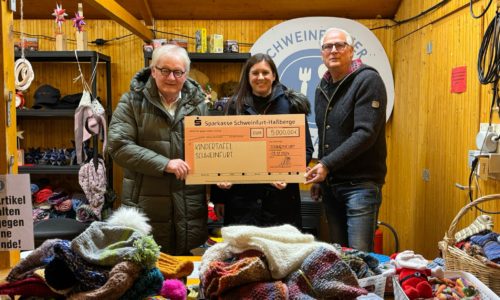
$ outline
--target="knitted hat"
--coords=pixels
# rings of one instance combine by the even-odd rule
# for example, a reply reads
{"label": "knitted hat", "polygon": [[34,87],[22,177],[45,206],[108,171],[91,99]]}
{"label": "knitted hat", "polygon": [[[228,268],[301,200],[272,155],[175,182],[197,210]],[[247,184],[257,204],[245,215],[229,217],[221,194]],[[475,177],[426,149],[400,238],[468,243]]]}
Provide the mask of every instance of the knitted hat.
{"label": "knitted hat", "polygon": [[[54,257],[47,265],[45,271],[45,276],[47,284],[57,290],[72,288],[72,292],[86,291],[96,289],[104,285],[109,277],[110,268],[103,267],[91,264],[85,261],[79,254],[74,252],[70,246],[70,242],[65,239],[53,245]],[[71,273],[74,277],[76,282],[68,279]],[[70,286],[74,282],[74,287]]]}
{"label": "knitted hat", "polygon": [[41,297],[45,298],[56,297],[61,296],[51,290],[45,283],[43,279],[35,276],[20,280],[3,284],[0,285],[0,295],[9,295],[13,300],[15,295],[26,296]]}
{"label": "knitted hat", "polygon": [[160,294],[168,299],[175,300],[186,300],[187,296],[187,290],[183,283],[180,280],[176,279],[168,279],[164,281],[161,289]]}
{"label": "knitted hat", "polygon": [[86,261],[93,264],[103,266],[113,266],[120,262],[127,260],[133,261],[149,269],[154,267],[160,251],[158,246],[151,236],[145,236],[132,228],[124,226],[110,224],[103,222],[95,221],[82,233],[71,241],[71,248]]}
{"label": "knitted hat", "polygon": [[98,165],[96,170],[93,159],[80,167],[79,172],[79,181],[80,185],[88,200],[90,206],[95,214],[100,221],[101,217],[101,210],[105,200],[104,194],[105,195],[107,186],[106,173],[103,159],[98,159]]}
{"label": "knitted hat", "polygon": [[142,267],[133,262],[126,261],[119,263],[113,267],[109,274],[109,278],[103,286],[95,290],[72,294],[68,299],[72,300],[111,299],[119,299],[129,289],[134,285],[134,281],[140,276]]}
{"label": "knitted hat", "polygon": [[193,262],[188,260],[183,260],[162,252],[160,252],[159,257],[156,263],[156,265],[166,279],[171,279],[175,278],[179,279],[187,276],[191,274],[194,268]]}
{"label": "knitted hat", "polygon": [[252,282],[267,281],[271,279],[271,275],[266,265],[260,257],[247,257],[242,259],[238,260],[233,263],[228,263],[219,261],[215,261],[211,263],[206,273],[201,275],[201,282],[206,296],[213,297],[217,297],[229,289],[247,284]]}
{"label": "knitted hat", "polygon": [[60,90],[50,85],[46,84],[43,85],[39,87],[38,87],[34,94],[35,104],[33,107],[35,109],[40,109],[45,107],[50,108],[51,108],[57,104],[61,96]]}
{"label": "knitted hat", "polygon": [[310,297],[314,298],[353,299],[361,295],[366,295],[367,291],[359,286],[356,276],[352,271],[335,252],[324,248],[318,248],[306,258],[298,270],[286,277],[285,282],[288,287],[290,299],[304,299]]}
{"label": "knitted hat", "polygon": [[467,227],[455,233],[455,238],[456,242],[459,242],[464,240],[476,234],[480,233],[484,231],[491,231],[493,228],[493,221],[491,217],[487,215],[480,215]]}
{"label": "knitted hat", "polygon": [[414,251],[410,250],[405,250],[405,251],[398,253],[394,258],[394,262],[396,263],[396,267],[401,268],[406,268],[418,270],[423,270],[427,269],[427,266],[428,262],[422,255],[414,253]]}
{"label": "knitted hat", "polygon": [[27,278],[31,276],[35,270],[44,267],[47,263],[47,258],[53,256],[53,245],[61,241],[60,239],[48,239],[43,242],[39,247],[35,249],[25,258],[12,268],[7,277],[6,280],[10,282]]}
{"label": "knitted hat", "polygon": [[252,300],[256,299],[263,300],[285,300],[289,299],[288,294],[288,288],[283,282],[279,281],[272,282],[258,282],[252,283],[239,287],[234,288],[228,291],[219,297],[220,300],[230,300],[234,299],[245,300]]}
{"label": "knitted hat", "polygon": [[98,220],[98,216],[95,213],[91,206],[87,204],[82,204],[76,208],[76,220],[82,222],[88,222]]}
{"label": "knitted hat", "polygon": [[143,299],[149,296],[156,295],[160,293],[164,279],[161,273],[158,268],[155,267],[149,270],[144,269],[141,273],[139,277],[134,283],[134,284],[119,300],[130,300]]}

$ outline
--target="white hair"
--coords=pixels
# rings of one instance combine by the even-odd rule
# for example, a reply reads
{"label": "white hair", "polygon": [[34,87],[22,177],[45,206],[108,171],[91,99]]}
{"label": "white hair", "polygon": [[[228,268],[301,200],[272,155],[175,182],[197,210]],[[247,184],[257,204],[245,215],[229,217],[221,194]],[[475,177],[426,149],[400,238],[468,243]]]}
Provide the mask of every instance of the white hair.
{"label": "white hair", "polygon": [[347,44],[352,46],[353,41],[352,37],[346,30],[339,28],[331,27],[333,28],[328,28],[323,35],[321,45],[325,44],[324,43],[325,38],[327,35],[329,33],[334,31],[343,33],[345,35],[346,41]]}
{"label": "white hair", "polygon": [[186,69],[185,70],[186,74],[190,69],[190,62],[191,62],[187,52],[185,49],[176,45],[170,44],[160,46],[153,51],[152,58],[150,66],[152,68],[154,67],[159,59],[164,56],[172,56],[179,57],[184,63]]}

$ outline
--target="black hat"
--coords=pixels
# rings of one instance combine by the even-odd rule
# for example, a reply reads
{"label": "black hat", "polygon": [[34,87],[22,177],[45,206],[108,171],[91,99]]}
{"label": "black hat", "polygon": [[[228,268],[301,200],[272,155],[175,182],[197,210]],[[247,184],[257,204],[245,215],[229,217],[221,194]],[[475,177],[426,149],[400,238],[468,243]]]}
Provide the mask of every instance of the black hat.
{"label": "black hat", "polygon": [[75,94],[65,95],[65,96],[61,98],[61,99],[54,108],[57,109],[76,109],[78,106],[83,95],[83,93],[77,93]]}
{"label": "black hat", "polygon": [[35,109],[40,109],[45,107],[48,108],[53,108],[58,102],[61,96],[60,91],[57,89],[47,84],[41,86],[36,90],[34,95],[35,103],[33,107]]}

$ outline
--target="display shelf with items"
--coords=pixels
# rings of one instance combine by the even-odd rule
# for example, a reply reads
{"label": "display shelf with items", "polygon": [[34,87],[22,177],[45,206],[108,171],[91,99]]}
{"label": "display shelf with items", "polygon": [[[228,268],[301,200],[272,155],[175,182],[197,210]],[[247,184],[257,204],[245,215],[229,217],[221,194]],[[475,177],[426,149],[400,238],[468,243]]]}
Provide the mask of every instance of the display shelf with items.
{"label": "display shelf with items", "polygon": [[[25,150],[29,147],[44,147],[71,148],[71,141],[74,137],[73,124],[72,122],[80,96],[75,94],[76,98],[68,107],[53,107],[49,105],[41,105],[40,109],[34,109],[35,103],[34,96],[29,93],[25,100],[26,104],[16,110],[18,123],[23,131],[25,136],[21,143]],[[75,73],[67,74],[56,74],[68,68],[66,63],[72,63],[74,70],[78,70],[75,63],[79,61],[84,65],[88,65],[88,74],[99,65],[104,63],[105,71],[105,78],[103,79],[105,87],[105,104],[108,121],[110,120],[112,108],[111,95],[111,60],[109,56],[93,51],[48,51],[25,52],[25,56],[44,77],[51,77],[40,79],[60,81],[62,85],[68,86],[68,82]],[[54,174],[78,174],[79,165],[20,165],[19,173]],[[112,162],[107,157],[107,181],[112,184]],[[100,94],[97,84],[99,80],[95,79],[91,85],[92,95],[96,96]],[[56,65],[60,65],[54,73],[48,70]],[[16,59],[21,57],[21,52],[15,52]],[[97,137],[95,137],[92,144],[98,144]],[[42,83],[39,78],[34,84],[38,83],[39,87]],[[58,78],[67,76],[66,81]],[[79,86],[77,83],[70,86]],[[49,128],[48,133],[45,127]],[[50,67],[46,63],[51,63]],[[82,87],[78,87],[80,92]]]}
{"label": "display shelf with items", "polygon": [[[113,166],[110,156],[103,154],[104,140],[99,138],[105,131],[111,117],[112,109],[111,78],[111,58],[96,51],[35,51],[25,53],[25,57],[33,66],[35,78],[30,88],[22,92],[16,111],[19,143],[19,149],[25,153],[19,156],[24,158],[24,162],[18,166],[18,172],[30,174],[33,205],[34,236],[37,244],[48,238],[70,238],[76,236],[93,221],[104,219],[113,205]],[[84,155],[83,163],[77,160],[80,144]],[[22,54],[15,51],[15,57],[19,58]]]}

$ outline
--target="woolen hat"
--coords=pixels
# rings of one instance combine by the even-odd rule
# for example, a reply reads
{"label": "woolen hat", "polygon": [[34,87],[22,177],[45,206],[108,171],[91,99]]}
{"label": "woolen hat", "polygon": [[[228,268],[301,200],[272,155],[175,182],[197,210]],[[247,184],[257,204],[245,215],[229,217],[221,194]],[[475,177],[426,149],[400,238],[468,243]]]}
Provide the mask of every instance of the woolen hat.
{"label": "woolen hat", "polygon": [[127,290],[125,294],[119,300],[129,300],[144,299],[147,297],[157,295],[160,293],[164,279],[159,269],[155,267],[151,269],[143,269],[140,275],[131,288]]}
{"label": "woolen hat", "polygon": [[[97,289],[104,285],[108,279],[110,270],[111,268],[99,266],[89,263],[83,259],[79,254],[74,252],[71,248],[69,240],[61,240],[61,241],[53,245],[54,257],[48,264],[45,269],[45,276],[47,284],[57,290],[69,289],[72,292],[77,292]],[[68,280],[72,275],[75,280]]]}
{"label": "woolen hat", "polygon": [[103,286],[97,289],[89,291],[77,293],[70,295],[68,299],[73,300],[89,300],[93,299],[97,300],[102,299],[118,299],[128,291],[132,286],[141,273],[142,267],[133,262],[125,261],[114,266],[109,274],[109,278]]}
{"label": "woolen hat", "polygon": [[292,273],[285,278],[285,282],[288,287],[289,299],[305,299],[314,298],[337,299],[354,299],[369,292],[360,287],[356,277],[352,270],[347,266],[337,254],[329,249],[323,248],[318,248],[305,259],[298,270]]}
{"label": "woolen hat", "polygon": [[160,252],[158,260],[157,259],[156,265],[166,279],[180,279],[189,275],[193,272],[194,266],[193,262],[189,260],[183,260],[165,253]]}
{"label": "woolen hat", "polygon": [[35,276],[24,279],[3,284],[0,285],[0,295],[9,295],[13,300],[15,296],[28,296],[33,297],[52,298],[56,298],[60,295],[51,290],[46,284],[44,280],[41,278]]}
{"label": "woolen hat", "polygon": [[45,107],[48,108],[54,108],[57,104],[61,96],[60,90],[50,85],[46,84],[45,84],[41,86],[36,90],[34,95],[35,103],[33,107],[35,109],[40,109]]}
{"label": "woolen hat", "polygon": [[160,252],[158,246],[151,236],[145,236],[135,229],[125,226],[103,222],[95,221],[83,232],[71,241],[71,249],[89,263],[101,266],[113,266],[125,260],[131,260],[149,269],[154,267]]}

